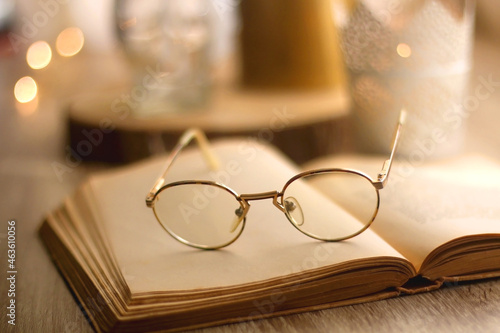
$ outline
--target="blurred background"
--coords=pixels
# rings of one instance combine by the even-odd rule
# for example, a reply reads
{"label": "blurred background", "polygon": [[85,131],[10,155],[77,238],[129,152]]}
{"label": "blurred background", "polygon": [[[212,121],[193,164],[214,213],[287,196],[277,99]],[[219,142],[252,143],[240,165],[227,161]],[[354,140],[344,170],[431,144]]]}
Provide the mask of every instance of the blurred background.
{"label": "blurred background", "polygon": [[[356,1],[324,0],[307,1],[263,0],[170,0],[166,1],[102,0],[73,1],[67,0],[0,0],[0,112],[2,169],[37,167],[52,173],[59,180],[71,175],[77,166],[86,161],[121,163],[134,161],[169,149],[180,133],[191,126],[201,127],[211,137],[246,135],[275,144],[298,163],[326,154],[360,150],[354,137],[352,91],[349,86],[349,76],[342,59],[341,31],[335,21],[340,11],[339,2],[354,16]],[[467,89],[473,88],[480,78],[499,82],[495,68],[500,38],[500,25],[497,18],[500,8],[496,1],[477,2],[472,40],[470,44],[472,71],[467,73],[472,79]],[[466,123],[482,122],[477,128],[488,128],[487,113],[469,112]],[[499,144],[492,130],[481,130],[481,138]],[[495,90],[479,108],[486,110],[499,95]],[[376,146],[367,146],[363,152],[381,152]],[[455,1],[430,1],[441,3],[444,9]],[[462,9],[451,8],[448,15],[460,14]],[[463,146],[467,147],[474,139],[469,136]],[[463,6],[467,1],[458,0],[454,3]],[[392,6],[395,1],[381,1]],[[377,113],[378,120],[386,117]],[[414,4],[427,1],[409,1]]]}
{"label": "blurred background", "polygon": [[[500,162],[500,19],[500,1],[490,0],[309,0],[0,0],[0,221],[4,223],[15,218],[19,269],[19,331],[39,330],[63,332],[90,331],[90,327],[43,248],[37,232],[44,217],[65,199],[92,172],[140,160],[170,149],[183,131],[192,126],[201,127],[210,138],[242,136],[273,144],[299,164],[329,154],[358,152],[382,153],[394,126],[398,110],[403,105],[411,111],[413,128],[405,132],[410,139],[398,155],[416,166],[432,159],[463,153],[479,153]],[[455,308],[448,309],[452,316],[443,316],[443,302],[428,309],[439,308],[430,324],[454,318]],[[0,252],[7,253],[7,229],[0,229]],[[486,296],[483,289],[471,289],[469,285],[463,292],[475,295],[481,303]],[[479,309],[473,301],[470,306]]]}

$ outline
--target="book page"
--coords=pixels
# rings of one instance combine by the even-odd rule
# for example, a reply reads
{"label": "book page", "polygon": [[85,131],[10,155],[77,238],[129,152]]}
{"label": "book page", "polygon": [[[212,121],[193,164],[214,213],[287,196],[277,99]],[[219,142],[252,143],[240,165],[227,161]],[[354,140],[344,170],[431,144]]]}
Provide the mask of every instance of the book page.
{"label": "book page", "polygon": [[[347,270],[351,261],[361,259],[374,266],[372,258],[379,258],[389,274],[398,270],[410,277],[414,272],[403,256],[391,247],[371,230],[347,241],[331,243],[315,240],[299,232],[273,204],[271,199],[251,201],[245,227],[240,237],[234,243],[223,249],[211,251],[199,250],[180,243],[174,239],[159,225],[151,208],[146,207],[145,197],[157,178],[163,171],[165,158],[163,157],[117,171],[94,176],[90,180],[95,202],[101,213],[98,220],[106,231],[107,239],[125,280],[133,294],[159,291],[187,291],[195,289],[220,288],[270,281],[278,281],[288,276],[300,276],[294,273],[312,272],[303,276],[313,278],[314,274],[334,274],[322,268],[340,264],[339,269]],[[233,140],[216,142],[213,149],[220,160],[220,168],[214,172],[209,170],[199,151],[192,149],[183,152],[174,164],[167,177],[167,182],[190,179],[207,179],[226,184],[239,194],[281,190],[286,181],[298,172],[297,168],[272,147],[256,144],[253,140]],[[363,268],[359,261],[354,267]]]}
{"label": "book page", "polygon": [[[484,157],[476,156],[465,156],[459,158],[432,162],[415,165],[404,159],[395,162],[386,187],[380,191],[381,201],[379,214],[370,228],[374,231],[411,261],[418,271],[426,258],[433,250],[447,242],[463,236],[489,234],[500,236],[500,166]],[[327,167],[336,166],[358,168],[367,172],[374,178],[380,170],[384,157],[347,157],[322,159],[307,165],[306,168]]]}

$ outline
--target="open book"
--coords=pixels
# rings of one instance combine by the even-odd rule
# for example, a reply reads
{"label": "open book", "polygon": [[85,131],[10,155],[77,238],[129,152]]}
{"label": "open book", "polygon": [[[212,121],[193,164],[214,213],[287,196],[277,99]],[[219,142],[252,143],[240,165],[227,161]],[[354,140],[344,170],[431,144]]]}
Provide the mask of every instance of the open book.
{"label": "open book", "polygon": [[[248,320],[376,300],[439,288],[445,281],[468,280],[500,276],[500,166],[481,157],[466,157],[445,163],[416,167],[405,161],[395,161],[387,187],[381,190],[380,211],[370,228],[354,238],[339,242],[323,242],[310,238],[299,232],[269,200],[252,202],[244,231],[235,243],[220,250],[205,251],[189,247],[173,239],[160,226],[150,208],[146,207],[144,197],[163,169],[166,162],[164,156],[92,176],[56,210],[48,215],[39,232],[55,262],[98,332],[129,332],[186,329]],[[255,193],[281,189],[288,179],[302,170],[272,147],[247,139],[231,139],[213,142],[213,150],[220,160],[220,168],[214,172],[207,168],[198,150],[189,149],[182,153],[169,172],[167,180],[206,179],[224,182],[240,193]],[[314,161],[302,168],[335,167],[356,168],[374,176],[379,171],[384,159],[375,157],[345,156]]]}

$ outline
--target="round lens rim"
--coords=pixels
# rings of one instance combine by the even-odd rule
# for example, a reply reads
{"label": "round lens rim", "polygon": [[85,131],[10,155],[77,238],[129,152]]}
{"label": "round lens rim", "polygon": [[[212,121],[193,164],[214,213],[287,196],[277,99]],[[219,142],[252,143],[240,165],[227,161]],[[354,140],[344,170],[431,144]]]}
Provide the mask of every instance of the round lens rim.
{"label": "round lens rim", "polygon": [[362,177],[366,179],[373,187],[375,191],[377,198],[376,206],[373,214],[369,222],[363,228],[358,231],[354,233],[344,237],[340,237],[332,239],[319,237],[302,230],[297,226],[293,222],[288,212],[284,209],[283,210],[288,220],[292,225],[295,228],[304,234],[311,238],[323,241],[332,242],[341,241],[349,239],[354,237],[362,233],[369,228],[374,221],[378,213],[380,206],[380,196],[379,189],[375,185],[374,180],[369,176],[362,172],[355,170],[351,169],[335,168],[331,168],[327,169],[320,169],[309,171],[302,172],[289,179],[281,191],[280,205],[284,207],[284,203],[286,190],[293,182],[301,178],[304,178],[315,175],[329,173],[345,173],[354,174]]}
{"label": "round lens rim", "polygon": [[[201,180],[190,180],[188,181],[179,181],[170,183],[163,186],[157,191],[152,201],[152,208],[157,221],[160,225],[168,234],[181,243],[198,249],[211,250],[219,249],[227,246],[236,241],[242,233],[246,224],[246,216],[249,209],[248,203],[240,198],[240,196],[232,189],[222,184],[216,182]],[[243,210],[241,223],[242,223],[241,229],[233,239],[220,245],[214,246],[210,246],[193,243],[177,235],[161,222],[162,221],[158,215],[155,208],[156,200],[160,193],[172,187],[182,186],[183,185],[206,185],[215,186],[226,191],[232,195],[240,205]]]}

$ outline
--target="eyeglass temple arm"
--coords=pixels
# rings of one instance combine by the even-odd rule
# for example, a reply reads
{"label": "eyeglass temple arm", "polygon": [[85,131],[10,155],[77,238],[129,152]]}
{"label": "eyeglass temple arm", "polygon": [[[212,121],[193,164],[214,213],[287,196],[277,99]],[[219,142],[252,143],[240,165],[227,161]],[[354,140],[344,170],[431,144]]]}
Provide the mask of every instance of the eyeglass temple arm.
{"label": "eyeglass temple arm", "polygon": [[400,112],[399,118],[394,134],[392,141],[392,145],[390,157],[383,163],[382,169],[379,173],[377,178],[380,189],[386,185],[391,168],[393,160],[400,138],[402,130],[403,125],[405,124],[407,112],[404,108]]}
{"label": "eyeglass temple arm", "polygon": [[174,161],[183,149],[188,146],[190,142],[194,139],[200,148],[207,163],[212,170],[216,170],[219,164],[218,160],[212,151],[209,143],[204,133],[199,129],[193,128],[187,130],[180,138],[176,145],[168,156],[165,169],[161,176],[157,180],[152,188],[146,197],[146,202],[149,208],[151,207],[154,197],[156,194],[164,184],[166,175]]}

